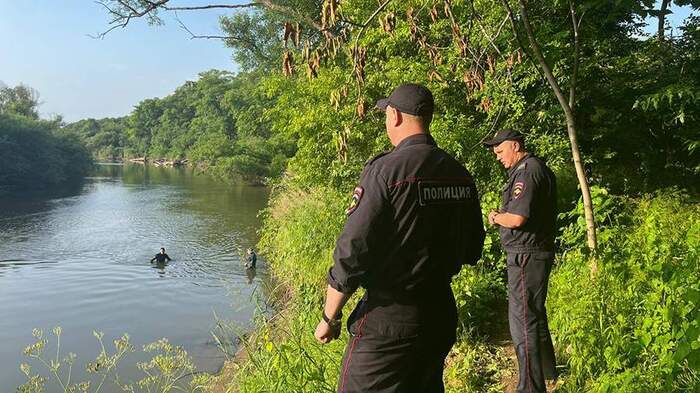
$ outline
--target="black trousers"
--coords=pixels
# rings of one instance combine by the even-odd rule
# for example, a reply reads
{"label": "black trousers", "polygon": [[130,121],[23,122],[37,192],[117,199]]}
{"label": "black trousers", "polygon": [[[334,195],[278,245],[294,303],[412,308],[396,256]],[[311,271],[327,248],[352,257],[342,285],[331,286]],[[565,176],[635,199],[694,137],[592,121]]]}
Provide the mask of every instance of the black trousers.
{"label": "black trousers", "polygon": [[541,252],[537,253],[508,253],[507,258],[509,301],[509,322],[511,335],[519,365],[519,381],[517,389],[517,393],[546,393],[545,378],[552,379],[556,377],[556,361],[547,319],[545,304],[549,277],[554,259],[554,254],[550,252]]}
{"label": "black trousers", "polygon": [[348,329],[350,336],[342,361],[337,393],[438,393],[445,392],[442,377],[445,359],[456,339],[457,312],[450,289],[448,300],[441,296],[433,297],[432,305],[420,304],[399,304],[388,301],[374,301],[370,296],[359,303],[348,319]]}

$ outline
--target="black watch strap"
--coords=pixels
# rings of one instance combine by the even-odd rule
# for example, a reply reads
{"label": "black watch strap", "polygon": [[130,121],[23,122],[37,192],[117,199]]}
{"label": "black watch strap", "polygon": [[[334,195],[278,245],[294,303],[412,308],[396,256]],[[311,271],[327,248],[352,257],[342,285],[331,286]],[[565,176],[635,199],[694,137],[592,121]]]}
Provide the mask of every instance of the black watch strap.
{"label": "black watch strap", "polygon": [[324,321],[330,325],[338,324],[341,322],[342,316],[342,312],[339,312],[336,318],[332,319],[328,318],[325,313],[325,311],[322,312],[322,317]]}

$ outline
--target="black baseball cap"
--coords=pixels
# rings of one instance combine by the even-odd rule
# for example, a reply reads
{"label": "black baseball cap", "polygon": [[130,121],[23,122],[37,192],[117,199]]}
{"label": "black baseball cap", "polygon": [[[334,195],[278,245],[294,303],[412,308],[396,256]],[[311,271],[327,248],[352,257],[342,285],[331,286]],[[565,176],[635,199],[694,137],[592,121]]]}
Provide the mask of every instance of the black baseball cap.
{"label": "black baseball cap", "polygon": [[509,140],[518,141],[522,143],[524,140],[524,136],[519,132],[509,128],[505,128],[507,129],[502,129],[497,132],[492,139],[487,140],[482,143],[486,147],[492,147],[498,145],[504,141]]}
{"label": "black baseball cap", "polygon": [[428,115],[432,115],[434,108],[434,101],[433,96],[429,89],[421,85],[410,83],[398,86],[391,94],[388,98],[384,98],[377,101],[376,107],[382,110],[386,110],[389,105],[403,113],[419,116]]}

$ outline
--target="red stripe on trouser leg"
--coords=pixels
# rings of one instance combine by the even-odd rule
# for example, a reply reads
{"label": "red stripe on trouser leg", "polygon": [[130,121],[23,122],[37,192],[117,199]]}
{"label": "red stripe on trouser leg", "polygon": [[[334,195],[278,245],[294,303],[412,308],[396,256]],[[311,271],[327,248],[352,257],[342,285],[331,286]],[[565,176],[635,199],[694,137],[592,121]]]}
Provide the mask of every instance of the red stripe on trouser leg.
{"label": "red stripe on trouser leg", "polygon": [[362,335],[362,328],[367,317],[367,315],[365,315],[358,326],[357,334],[355,336],[352,343],[343,369],[343,373],[341,385],[339,392],[342,393],[344,392],[347,374],[349,366],[353,351],[357,342],[358,342]]}
{"label": "red stripe on trouser leg", "polygon": [[524,310],[523,314],[523,328],[525,336],[525,352],[526,374],[526,378],[528,390],[529,393],[532,393],[532,389],[530,377],[529,362],[529,357],[528,353],[529,349],[528,334],[528,306],[525,287],[524,269],[527,262],[527,260],[521,260],[520,263],[521,267],[520,271],[521,285],[521,296],[522,306]]}

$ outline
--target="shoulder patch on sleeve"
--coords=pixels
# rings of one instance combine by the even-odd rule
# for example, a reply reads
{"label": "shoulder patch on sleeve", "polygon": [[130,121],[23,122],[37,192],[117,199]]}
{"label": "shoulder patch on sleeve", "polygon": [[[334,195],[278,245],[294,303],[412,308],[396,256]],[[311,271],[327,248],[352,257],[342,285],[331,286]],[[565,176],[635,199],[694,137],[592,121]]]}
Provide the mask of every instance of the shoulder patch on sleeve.
{"label": "shoulder patch on sleeve", "polygon": [[521,195],[524,190],[525,186],[524,182],[523,182],[520,181],[515,183],[513,189],[512,194],[514,199],[516,199]]}
{"label": "shoulder patch on sleeve", "polygon": [[354,190],[350,204],[350,205],[346,210],[345,212],[348,216],[352,214],[357,208],[364,194],[364,188],[359,186],[354,189]]}

